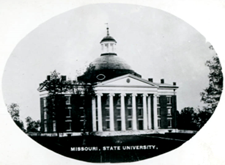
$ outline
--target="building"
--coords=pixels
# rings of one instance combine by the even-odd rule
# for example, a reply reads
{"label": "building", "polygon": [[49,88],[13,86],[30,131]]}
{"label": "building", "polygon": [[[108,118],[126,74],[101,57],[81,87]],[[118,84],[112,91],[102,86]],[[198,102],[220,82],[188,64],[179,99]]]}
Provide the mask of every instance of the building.
{"label": "building", "polygon": [[[162,78],[160,83],[155,83],[151,77],[148,80],[142,79],[140,74],[136,73],[127,63],[118,56],[115,49],[117,43],[115,39],[109,35],[109,30],[107,27],[107,35],[101,40],[102,54],[95,60],[91,64],[92,68],[92,72],[85,72],[82,76],[78,77],[78,81],[95,82],[93,87],[95,95],[87,97],[69,92],[62,94],[66,97],[66,101],[65,105],[57,105],[59,116],[56,120],[48,116],[46,105],[46,93],[42,90],[40,97],[41,109],[41,130],[45,133],[52,133],[57,131],[62,132],[65,134],[69,133],[73,135],[78,135],[83,131],[85,125],[86,132],[94,132],[98,135],[102,136],[106,135],[131,134],[144,134],[169,131],[167,130],[173,131],[176,127],[176,113],[177,105],[176,90],[178,87],[175,82],[171,85],[166,83]],[[60,94],[58,97],[63,97]]]}

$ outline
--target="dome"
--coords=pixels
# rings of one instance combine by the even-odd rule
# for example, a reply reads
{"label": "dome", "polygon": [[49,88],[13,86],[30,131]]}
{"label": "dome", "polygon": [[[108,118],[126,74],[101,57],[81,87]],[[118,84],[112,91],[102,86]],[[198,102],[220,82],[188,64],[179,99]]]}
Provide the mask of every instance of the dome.
{"label": "dome", "polygon": [[116,43],[116,40],[112,37],[108,35],[102,39],[100,43],[107,41],[111,41]]}
{"label": "dome", "polygon": [[113,78],[127,74],[131,74],[141,77],[141,75],[140,75],[131,69],[131,67],[122,59],[116,55],[109,54],[107,55],[102,55],[94,60],[94,61],[90,63],[89,67],[93,69],[91,69],[86,71],[82,76],[78,77],[78,80],[89,82],[96,82],[108,80]]}
{"label": "dome", "polygon": [[79,80],[87,82],[96,82],[108,80],[113,78],[127,74],[132,74],[141,77],[138,73],[134,72],[131,68],[124,60],[117,56],[116,51],[115,53],[116,40],[112,37],[109,34],[109,28],[107,28],[107,36],[102,39],[101,41],[102,51],[101,56],[97,58],[92,62],[91,62],[89,66],[82,76],[79,76],[78,79]]}
{"label": "dome", "polygon": [[91,65],[95,67],[95,70],[103,70],[107,69],[118,70],[131,70],[131,67],[122,59],[115,55],[103,55],[105,56],[101,56],[94,60],[91,64]]}

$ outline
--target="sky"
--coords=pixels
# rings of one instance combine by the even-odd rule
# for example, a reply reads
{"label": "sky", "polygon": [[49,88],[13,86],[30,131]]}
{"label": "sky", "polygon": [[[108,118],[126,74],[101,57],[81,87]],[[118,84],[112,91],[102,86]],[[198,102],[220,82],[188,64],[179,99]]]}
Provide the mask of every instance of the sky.
{"label": "sky", "polygon": [[185,107],[192,107],[196,108],[202,104],[200,101],[200,94],[208,85],[208,77],[209,70],[205,63],[206,61],[211,59],[216,53],[208,48],[210,44],[198,31],[180,19],[164,11],[152,8],[133,5],[111,4],[95,4],[81,7],[64,13],[52,18],[40,25],[21,40],[17,45],[8,60],[4,71],[3,80],[3,93],[5,104],[17,103],[20,107],[21,120],[29,116],[36,120],[40,118],[40,102],[38,88],[39,84],[45,80],[47,75],[54,70],[73,79],[83,72],[87,65],[100,56],[101,52],[100,40],[106,36],[106,23],[108,23],[110,35],[116,39],[117,43],[117,55],[126,61],[134,71],[142,75],[144,79],[153,78],[153,82],[159,82],[163,77],[166,83],[172,84],[175,81],[179,87],[177,91],[177,109],[180,110]]}

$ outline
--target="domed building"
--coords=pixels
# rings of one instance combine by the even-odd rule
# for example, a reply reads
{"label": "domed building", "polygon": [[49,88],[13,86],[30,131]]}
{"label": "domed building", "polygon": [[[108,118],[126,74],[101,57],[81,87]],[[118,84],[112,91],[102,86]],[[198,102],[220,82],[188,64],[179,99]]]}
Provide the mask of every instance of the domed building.
{"label": "domed building", "polygon": [[[90,97],[86,97],[70,92],[65,93],[66,99],[67,99],[65,108],[59,110],[60,115],[59,119],[51,119],[47,113],[47,108],[46,99],[48,95],[42,93],[40,98],[41,106],[41,129],[43,133],[53,133],[59,130],[65,135],[69,134],[73,136],[81,135],[81,131],[93,132],[99,136],[129,135],[138,134],[146,134],[171,132],[176,130],[176,116],[177,104],[176,91],[178,87],[175,82],[172,84],[167,84],[164,79],[160,79],[160,83],[153,82],[152,77],[147,80],[141,78],[140,74],[136,73],[126,62],[117,55],[116,50],[116,41],[113,37],[109,35],[109,30],[107,27],[107,35],[100,41],[102,51],[101,55],[92,62],[85,73],[81,76],[77,78],[79,82],[84,82],[88,84],[92,84],[94,95]],[[83,113],[85,110],[86,114]]]}

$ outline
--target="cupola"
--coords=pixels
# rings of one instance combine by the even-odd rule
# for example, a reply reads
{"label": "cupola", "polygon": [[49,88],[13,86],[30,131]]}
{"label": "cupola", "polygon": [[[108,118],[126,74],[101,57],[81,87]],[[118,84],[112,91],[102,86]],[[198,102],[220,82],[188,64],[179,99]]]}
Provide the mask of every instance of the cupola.
{"label": "cupola", "polygon": [[108,55],[116,55],[116,43],[117,43],[115,39],[109,35],[109,29],[107,26],[107,33],[106,37],[103,38],[100,43],[102,47],[102,52],[101,56]]}

